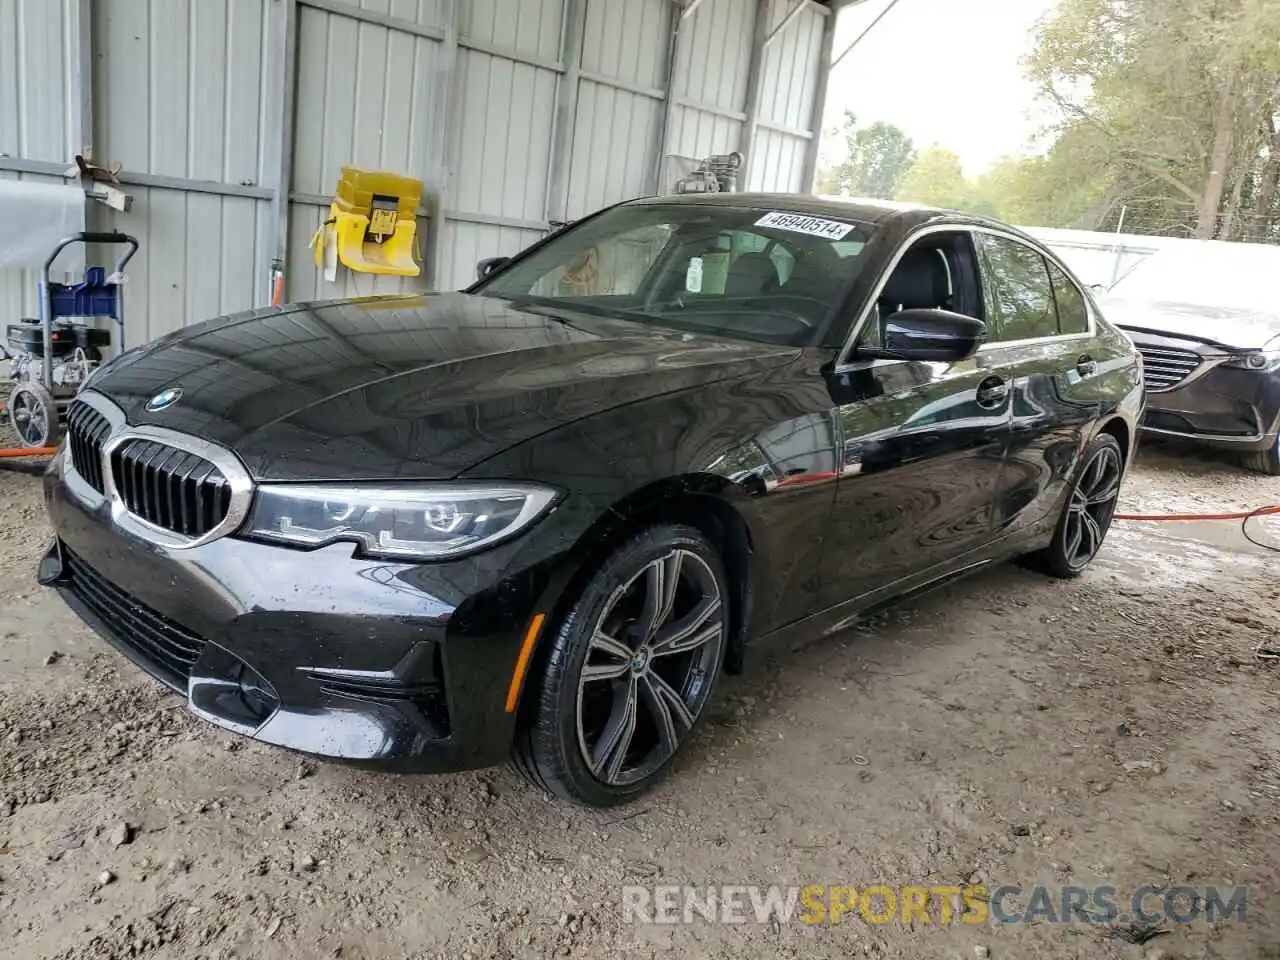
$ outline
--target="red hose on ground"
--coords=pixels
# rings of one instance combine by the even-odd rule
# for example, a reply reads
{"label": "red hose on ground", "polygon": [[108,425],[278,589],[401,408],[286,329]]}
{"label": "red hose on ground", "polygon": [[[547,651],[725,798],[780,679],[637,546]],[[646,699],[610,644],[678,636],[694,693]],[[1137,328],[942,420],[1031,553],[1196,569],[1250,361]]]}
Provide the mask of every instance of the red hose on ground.
{"label": "red hose on ground", "polygon": [[1280,504],[1241,512],[1210,514],[1116,514],[1112,519],[1126,521],[1150,521],[1154,522],[1177,521],[1211,521],[1244,520],[1271,515],[1280,514]]}
{"label": "red hose on ground", "polygon": [[1255,546],[1275,552],[1280,552],[1280,546],[1260,540],[1250,532],[1249,521],[1262,517],[1280,515],[1280,504],[1258,508],[1248,511],[1212,514],[1116,514],[1112,519],[1124,521],[1168,522],[1173,521],[1239,521],[1241,535]]}

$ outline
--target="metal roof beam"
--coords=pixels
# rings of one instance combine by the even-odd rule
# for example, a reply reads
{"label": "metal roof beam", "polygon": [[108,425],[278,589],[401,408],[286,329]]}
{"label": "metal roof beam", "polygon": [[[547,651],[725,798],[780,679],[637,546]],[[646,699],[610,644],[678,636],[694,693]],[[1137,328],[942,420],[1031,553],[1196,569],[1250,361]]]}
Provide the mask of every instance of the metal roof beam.
{"label": "metal roof beam", "polygon": [[689,19],[706,0],[688,0],[687,4],[685,4],[680,16],[680,20]]}
{"label": "metal roof beam", "polygon": [[885,7],[859,35],[852,41],[837,55],[832,58],[831,65],[832,70],[836,66],[871,32],[901,0],[890,0]]}
{"label": "metal roof beam", "polygon": [[[762,48],[766,49],[771,45],[790,27],[812,0],[797,0],[781,21],[772,31],[768,33],[763,42]],[[770,0],[760,0],[761,4],[767,7]],[[829,12],[826,8],[822,8],[825,12]]]}

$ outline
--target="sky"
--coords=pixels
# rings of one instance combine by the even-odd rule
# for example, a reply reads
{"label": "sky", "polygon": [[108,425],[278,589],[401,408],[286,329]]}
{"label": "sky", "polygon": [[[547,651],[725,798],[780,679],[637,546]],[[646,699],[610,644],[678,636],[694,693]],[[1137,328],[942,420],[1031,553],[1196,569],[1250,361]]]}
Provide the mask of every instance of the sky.
{"label": "sky", "polygon": [[[835,68],[830,79],[825,130],[840,123],[845,108],[852,109],[861,121],[885,120],[896,124],[912,137],[918,150],[937,144],[957,152],[968,175],[978,175],[1003,156],[1022,153],[1043,123],[1043,113],[1037,118],[1034,87],[1025,79],[1020,60],[1031,49],[1032,31],[1039,19],[1055,7],[1057,0],[900,0],[871,31]],[[833,55],[838,55],[886,7],[890,0],[870,0],[846,10],[837,26]]]}

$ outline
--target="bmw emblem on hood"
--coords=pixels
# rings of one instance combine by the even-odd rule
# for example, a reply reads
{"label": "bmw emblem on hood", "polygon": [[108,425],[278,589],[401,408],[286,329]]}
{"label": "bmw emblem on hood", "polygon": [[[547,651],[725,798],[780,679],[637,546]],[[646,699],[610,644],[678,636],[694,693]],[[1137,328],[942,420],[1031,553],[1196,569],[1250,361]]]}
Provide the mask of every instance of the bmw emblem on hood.
{"label": "bmw emblem on hood", "polygon": [[171,406],[177,402],[183,394],[181,388],[171,388],[158,393],[149,400],[146,405],[146,410],[152,412],[161,411]]}

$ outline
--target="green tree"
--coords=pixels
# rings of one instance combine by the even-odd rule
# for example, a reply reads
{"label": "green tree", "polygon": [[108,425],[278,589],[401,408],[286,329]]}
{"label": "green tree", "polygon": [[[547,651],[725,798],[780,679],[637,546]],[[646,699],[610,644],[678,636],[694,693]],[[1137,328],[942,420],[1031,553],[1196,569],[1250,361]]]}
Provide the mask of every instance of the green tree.
{"label": "green tree", "polygon": [[1129,209],[1128,223],[1134,229],[1207,238],[1280,240],[1280,131],[1276,120],[1280,105],[1280,4],[1274,0],[1062,0],[1052,16],[1041,25],[1029,67],[1045,96],[1060,109],[1059,137],[1048,158],[1070,134],[1073,157],[1090,182],[1076,197],[1093,196],[1100,219],[1112,218],[1121,204]]}
{"label": "green tree", "polygon": [[1097,229],[1113,225],[1120,207],[1120,200],[1111,189],[1107,176],[1101,176],[1091,160],[1097,153],[1096,132],[1086,126],[1065,130],[1043,156],[1004,158],[976,180],[972,194],[1002,219],[1021,225]]}
{"label": "green tree", "polygon": [[894,198],[901,200],[946,208],[968,210],[974,199],[973,190],[964,175],[960,159],[954,152],[940,147],[933,147],[922,152],[903,178]]}
{"label": "green tree", "polygon": [[904,176],[915,160],[915,151],[911,139],[896,125],[879,121],[860,128],[854,114],[846,109],[842,127],[833,133],[844,140],[845,160],[819,172],[818,191],[825,194],[885,199],[892,198]]}

